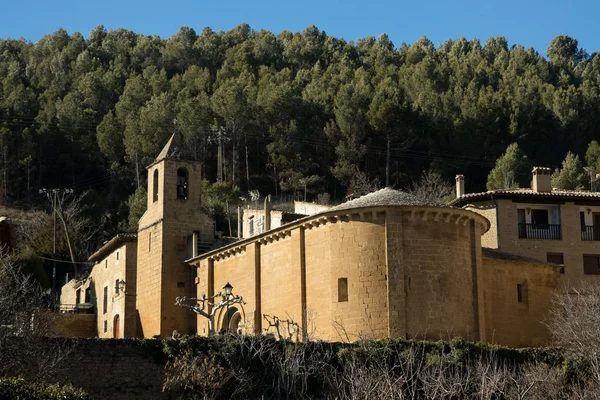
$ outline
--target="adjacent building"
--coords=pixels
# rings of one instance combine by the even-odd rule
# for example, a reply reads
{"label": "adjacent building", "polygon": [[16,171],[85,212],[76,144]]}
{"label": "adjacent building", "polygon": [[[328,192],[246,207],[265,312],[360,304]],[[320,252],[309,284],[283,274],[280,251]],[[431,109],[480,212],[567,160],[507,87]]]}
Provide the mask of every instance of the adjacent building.
{"label": "adjacent building", "polygon": [[[83,279],[72,279],[61,288],[61,311],[72,316],[63,319],[62,323],[66,323],[67,319],[77,321],[69,331],[61,330],[64,336],[86,336],[90,335],[105,338],[137,337],[136,317],[137,269],[137,234],[120,234],[109,241],[88,258],[95,263],[89,275]],[[90,313],[94,318],[85,317]]]}
{"label": "adjacent building", "polygon": [[482,245],[509,253],[562,265],[563,278],[571,284],[577,284],[584,280],[596,280],[600,275],[600,193],[594,192],[559,190],[552,188],[550,177],[552,171],[548,168],[535,167],[532,172],[532,188],[494,190],[480,193],[464,193],[464,179],[462,175],[457,176],[457,197],[451,204],[477,213],[487,218],[491,224],[491,229],[482,236]]}

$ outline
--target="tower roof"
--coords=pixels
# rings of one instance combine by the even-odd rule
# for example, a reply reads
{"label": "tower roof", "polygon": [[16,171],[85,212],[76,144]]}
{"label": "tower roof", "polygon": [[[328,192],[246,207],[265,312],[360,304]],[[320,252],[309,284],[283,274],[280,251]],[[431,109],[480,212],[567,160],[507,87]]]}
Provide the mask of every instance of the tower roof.
{"label": "tower roof", "polygon": [[195,160],[195,156],[189,152],[183,144],[183,141],[180,133],[176,131],[169,139],[166,144],[151,165],[151,166],[161,161],[166,159],[179,160],[186,160],[190,161]]}
{"label": "tower roof", "polygon": [[[155,163],[167,158],[171,158],[177,155],[180,151],[180,134],[174,133],[169,139],[155,160]],[[175,157],[178,158],[180,157]]]}

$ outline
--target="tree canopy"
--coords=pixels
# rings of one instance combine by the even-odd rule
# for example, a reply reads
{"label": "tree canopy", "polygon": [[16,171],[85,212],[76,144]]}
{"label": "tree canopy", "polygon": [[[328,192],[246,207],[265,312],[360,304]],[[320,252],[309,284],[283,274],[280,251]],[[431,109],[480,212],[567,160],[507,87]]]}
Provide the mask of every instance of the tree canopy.
{"label": "tree canopy", "polygon": [[[508,177],[497,171],[490,175],[495,160],[517,143],[533,164],[557,168],[566,149],[583,158],[589,142],[600,139],[600,54],[587,54],[572,37],[559,36],[550,42],[547,59],[534,49],[516,45],[509,47],[505,38],[448,40],[436,47],[425,36],[414,43],[392,43],[386,35],[347,42],[311,26],[300,32],[255,31],[245,23],[227,32],[183,27],[169,39],[139,34],[126,29],[108,30],[99,25],[86,37],[60,29],[36,42],[0,38],[0,201],[9,206],[39,207],[43,202],[37,191],[45,187],[65,187],[96,192],[96,203],[89,209],[99,219],[126,226],[128,208],[139,214],[138,195],[130,198],[137,188],[145,186],[145,169],[173,132],[180,132],[190,155],[202,163],[202,178],[215,182],[219,170],[224,181],[245,191],[258,189],[262,195],[307,191],[311,197],[327,191],[336,199],[382,184],[403,188],[427,169],[449,181],[456,173],[466,174],[471,190],[483,190],[489,173],[494,187],[504,186]],[[520,176],[514,175],[515,184],[527,184]]]}
{"label": "tree canopy", "polygon": [[521,151],[516,143],[509,145],[505,153],[496,160],[496,164],[488,176],[487,185],[488,190],[515,188],[526,186],[530,176],[530,167],[527,156]]}

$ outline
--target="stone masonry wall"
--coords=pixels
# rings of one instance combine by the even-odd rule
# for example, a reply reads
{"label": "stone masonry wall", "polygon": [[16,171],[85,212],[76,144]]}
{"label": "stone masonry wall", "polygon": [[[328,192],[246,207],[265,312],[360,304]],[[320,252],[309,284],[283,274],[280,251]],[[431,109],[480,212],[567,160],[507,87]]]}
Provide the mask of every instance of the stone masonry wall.
{"label": "stone masonry wall", "polygon": [[[385,251],[385,213],[365,213],[362,217],[358,214],[351,217],[345,216],[306,230],[306,275],[307,311],[313,315],[317,330],[313,336],[319,338],[330,340],[355,340],[361,337],[382,338],[387,336],[387,293]],[[338,282],[340,278],[347,278],[347,301],[339,301]]]}
{"label": "stone masonry wall", "polygon": [[34,323],[40,324],[46,336],[55,337],[84,338],[91,338],[97,336],[96,323],[96,316],[92,314],[58,313],[41,311],[34,315]]}
{"label": "stone masonry wall", "polygon": [[[406,295],[405,303],[406,333],[407,338],[418,338],[435,339],[459,336],[467,340],[480,340],[479,328],[480,322],[479,317],[477,263],[476,253],[472,251],[472,235],[481,233],[471,231],[468,221],[451,219],[447,221],[441,218],[436,221],[434,215],[426,216],[402,213],[401,225],[402,235],[394,242],[389,243],[388,252],[402,250]],[[393,222],[389,221],[388,230],[394,230]],[[402,267],[399,265],[390,265],[389,269]]]}
{"label": "stone masonry wall", "polygon": [[[114,338],[114,326],[115,316],[119,315],[119,330],[118,337],[126,337],[126,329],[128,337],[135,337],[135,319],[131,320],[127,318],[127,305],[131,309],[135,304],[135,296],[130,295],[135,293],[135,279],[129,280],[136,271],[136,254],[137,242],[127,242],[114,250],[95,265],[85,286],[89,286],[92,300],[97,318],[96,323],[96,331],[99,338]],[[125,293],[120,290],[117,294],[116,281],[124,280],[127,284]],[[106,301],[107,309],[104,313],[104,290],[105,286],[109,292]],[[82,295],[86,289],[82,287]],[[132,287],[128,286],[131,282]],[[106,322],[106,331],[104,328]]]}
{"label": "stone masonry wall", "polygon": [[[548,264],[520,261],[500,260],[484,256],[483,260],[485,283],[484,287],[485,297],[485,312],[487,324],[487,341],[512,347],[537,346],[549,345],[550,333],[544,323],[547,318],[552,299],[560,285],[559,266]],[[517,285],[521,285],[522,295],[521,302],[518,298]]]}
{"label": "stone masonry wall", "polygon": [[[289,234],[261,244],[260,251],[260,273],[261,313],[277,317],[284,320],[289,319],[302,324],[301,304],[300,292],[294,288],[300,285],[299,265],[293,262],[294,245],[300,244],[292,239],[299,233],[295,230]],[[268,324],[263,320],[263,331],[268,328]]]}
{"label": "stone masonry wall", "polygon": [[160,334],[161,308],[162,267],[162,222],[160,222],[138,232],[137,272],[136,317],[138,317],[137,324],[137,336],[142,337],[152,337]]}
{"label": "stone masonry wall", "polygon": [[479,203],[475,206],[471,207],[466,207],[465,209],[475,212],[485,217],[490,223],[490,228],[481,238],[481,245],[488,248],[497,249],[499,245],[498,242],[497,217],[497,209],[493,202],[483,202]]}
{"label": "stone masonry wall", "polygon": [[[158,341],[137,342],[132,340],[114,339],[69,341],[61,339],[58,345],[63,351],[66,358],[54,367],[48,382],[65,384],[70,382],[73,386],[82,388],[90,395],[91,400],[168,400],[178,398],[174,395],[163,393],[165,356],[162,351],[162,343]],[[23,371],[14,371],[15,376],[21,376],[27,379],[28,369],[25,361]],[[56,349],[56,343],[49,339],[46,344],[52,351]],[[45,346],[41,341],[35,345]],[[39,351],[44,351],[42,346]]]}
{"label": "stone masonry wall", "polygon": [[[247,246],[245,250],[236,253],[226,257],[215,264],[213,289],[215,293],[222,292],[222,288],[229,282],[233,287],[233,294],[242,296],[245,302],[243,305],[233,305],[240,311],[244,317],[242,323],[246,325],[246,333],[253,333],[254,317],[256,308],[255,295],[255,264],[254,253],[248,250],[253,246]],[[224,328],[225,310],[221,309],[216,319],[216,330],[217,332]],[[204,317],[200,317],[199,324],[206,321]],[[199,334],[206,334],[208,331],[200,331]]]}
{"label": "stone masonry wall", "polygon": [[[234,287],[234,292],[246,299],[245,311],[247,324],[266,314],[291,320],[304,327],[309,337],[327,340],[354,340],[360,337],[442,338],[458,336],[474,340],[484,339],[485,327],[480,248],[481,222],[474,223],[472,213],[458,210],[438,211],[423,216],[423,209],[415,215],[413,211],[393,207],[389,209],[352,211],[343,215],[323,217],[300,226],[291,226],[240,244],[238,248],[231,247],[200,262],[198,296],[208,292],[217,293],[228,280]],[[339,293],[341,281],[347,282],[347,298]],[[210,277],[211,261],[214,265],[213,281]],[[199,327],[207,325],[198,318]],[[253,255],[247,250],[254,245]],[[218,316],[216,330],[220,329]]]}
{"label": "stone masonry wall", "polygon": [[[180,296],[194,297],[197,289],[193,283],[195,271],[183,262],[192,255],[189,239],[194,231],[198,231],[200,241],[211,242],[214,238],[214,227],[212,221],[201,211],[201,172],[199,163],[166,159],[148,168],[149,177],[148,182],[148,209],[140,221],[138,239],[137,312],[139,316],[138,336],[151,337],[158,335],[165,337],[171,336],[174,331],[184,334],[196,333],[196,319],[189,311],[175,305],[175,299]],[[188,198],[182,199],[177,197],[178,169],[186,169],[188,178]],[[154,174],[154,170],[158,171],[158,198],[154,203],[152,194]]]}

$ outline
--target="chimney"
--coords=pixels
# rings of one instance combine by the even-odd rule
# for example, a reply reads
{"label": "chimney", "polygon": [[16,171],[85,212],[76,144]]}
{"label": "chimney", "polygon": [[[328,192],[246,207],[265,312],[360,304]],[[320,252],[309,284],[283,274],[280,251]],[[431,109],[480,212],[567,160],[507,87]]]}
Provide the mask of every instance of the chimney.
{"label": "chimney", "polygon": [[264,215],[265,213],[264,220],[264,231],[267,231],[271,229],[271,201],[270,195],[269,195],[265,197],[264,204]]}
{"label": "chimney", "polygon": [[542,192],[551,192],[552,190],[551,179],[551,175],[552,171],[550,168],[540,167],[534,167],[532,171],[532,190],[537,193]]}
{"label": "chimney", "polygon": [[462,197],[465,193],[465,190],[464,185],[465,183],[465,179],[464,175],[456,175],[456,197],[458,198]]}

